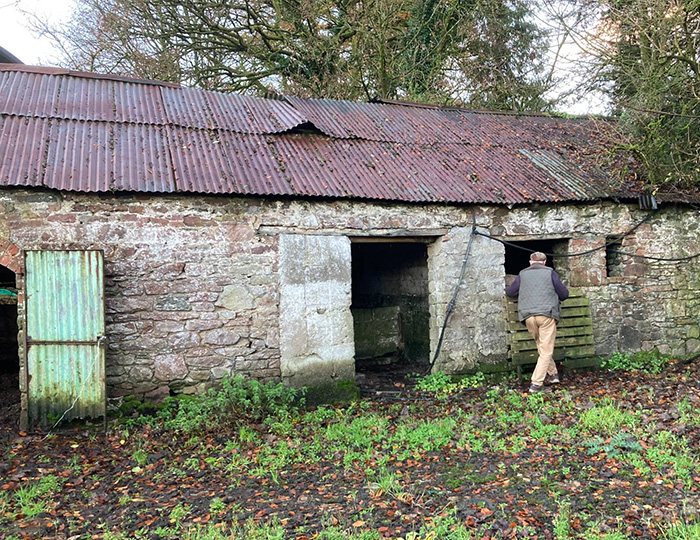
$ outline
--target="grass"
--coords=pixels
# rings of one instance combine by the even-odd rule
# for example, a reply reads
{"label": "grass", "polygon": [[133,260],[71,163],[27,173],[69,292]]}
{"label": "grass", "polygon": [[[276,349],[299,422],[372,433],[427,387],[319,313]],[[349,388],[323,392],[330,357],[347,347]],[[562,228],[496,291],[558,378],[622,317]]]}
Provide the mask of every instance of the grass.
{"label": "grass", "polygon": [[52,496],[60,491],[63,484],[63,480],[54,475],[49,475],[38,479],[37,481],[27,484],[21,487],[15,492],[13,497],[19,514],[29,519],[40,514],[48,512],[52,507]]}
{"label": "grass", "polygon": [[599,405],[595,406],[581,414],[580,421],[584,428],[592,433],[610,435],[617,433],[623,429],[635,427],[639,422],[638,416],[633,412],[626,412],[621,409],[619,404],[615,403],[610,399],[606,398]]}

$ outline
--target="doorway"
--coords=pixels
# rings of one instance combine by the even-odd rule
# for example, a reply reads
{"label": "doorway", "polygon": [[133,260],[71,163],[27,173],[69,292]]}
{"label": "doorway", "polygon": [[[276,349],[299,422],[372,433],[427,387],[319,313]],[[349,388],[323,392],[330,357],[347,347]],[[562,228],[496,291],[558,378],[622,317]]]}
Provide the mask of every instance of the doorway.
{"label": "doorway", "polygon": [[509,241],[511,245],[505,244],[505,271],[507,284],[509,283],[518,275],[520,271],[529,266],[529,258],[531,253],[535,251],[539,251],[548,255],[546,265],[554,268],[563,280],[567,280],[569,267],[567,258],[549,256],[550,254],[559,255],[565,255],[568,251],[569,239],[559,239],[545,239],[518,241]]}
{"label": "doorway", "polygon": [[14,273],[4,266],[0,266],[0,425],[4,429],[15,430],[18,424],[20,408],[19,373],[20,369],[18,339],[18,319],[16,277]]}
{"label": "doorway", "polygon": [[360,373],[391,373],[399,375],[418,371],[429,363],[430,348],[429,335],[429,320],[427,242],[414,240],[403,241],[354,239],[351,247],[352,265],[352,303],[355,349],[355,370]]}

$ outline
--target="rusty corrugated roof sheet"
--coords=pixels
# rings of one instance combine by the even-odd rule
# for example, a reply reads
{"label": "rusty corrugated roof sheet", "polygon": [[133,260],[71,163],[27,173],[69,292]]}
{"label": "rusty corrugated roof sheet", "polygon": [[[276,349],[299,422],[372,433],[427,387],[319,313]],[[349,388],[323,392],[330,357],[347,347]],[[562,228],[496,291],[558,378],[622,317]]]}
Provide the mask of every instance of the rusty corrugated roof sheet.
{"label": "rusty corrugated roof sheet", "polygon": [[419,202],[516,204],[534,201],[581,201],[613,197],[636,197],[636,190],[619,186],[612,176],[597,167],[591,156],[600,151],[599,134],[611,130],[608,122],[504,114],[389,103],[361,103],[293,98],[267,99],[221,94],[154,82],[7,64],[0,67],[0,186],[43,186],[55,189],[86,192],[131,191],[326,197]]}

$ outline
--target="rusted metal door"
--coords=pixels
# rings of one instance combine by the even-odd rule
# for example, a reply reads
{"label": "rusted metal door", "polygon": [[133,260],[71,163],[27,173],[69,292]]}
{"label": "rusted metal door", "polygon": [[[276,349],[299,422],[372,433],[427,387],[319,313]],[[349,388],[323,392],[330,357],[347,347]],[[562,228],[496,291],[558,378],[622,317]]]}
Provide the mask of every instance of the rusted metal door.
{"label": "rusted metal door", "polygon": [[105,364],[105,341],[103,255],[102,251],[26,251],[25,257],[26,324],[25,344],[28,402],[27,406],[30,425],[55,423],[59,419],[92,418],[104,416],[106,411]]}

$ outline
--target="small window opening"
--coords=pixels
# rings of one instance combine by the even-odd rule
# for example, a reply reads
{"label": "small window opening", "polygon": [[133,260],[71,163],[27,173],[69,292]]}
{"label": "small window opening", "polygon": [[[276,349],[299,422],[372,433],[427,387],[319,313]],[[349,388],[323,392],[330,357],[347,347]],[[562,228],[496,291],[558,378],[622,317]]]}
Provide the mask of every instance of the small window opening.
{"label": "small window opening", "polygon": [[0,266],[0,424],[4,426],[10,423],[14,424],[18,422],[20,406],[19,379],[18,320],[16,279],[15,274],[7,268]]}
{"label": "small window opening", "polygon": [[414,242],[363,242],[352,243],[352,310],[354,325],[356,371],[360,373],[390,373],[397,375],[418,371],[428,363],[430,351],[429,334],[428,283],[427,248],[426,243]]}
{"label": "small window opening", "polygon": [[[546,240],[534,240],[511,242],[512,245],[505,245],[505,272],[507,276],[516,276],[520,271],[529,266],[529,260],[530,254],[534,251],[539,251],[550,254],[562,255],[568,253],[568,239],[550,239]],[[548,255],[546,264],[555,269],[560,276],[564,279],[568,272],[568,259],[564,258],[552,257]]]}
{"label": "small window opening", "polygon": [[607,277],[622,277],[624,274],[624,256],[620,253],[622,249],[622,239],[610,238],[606,238],[606,265]]}

